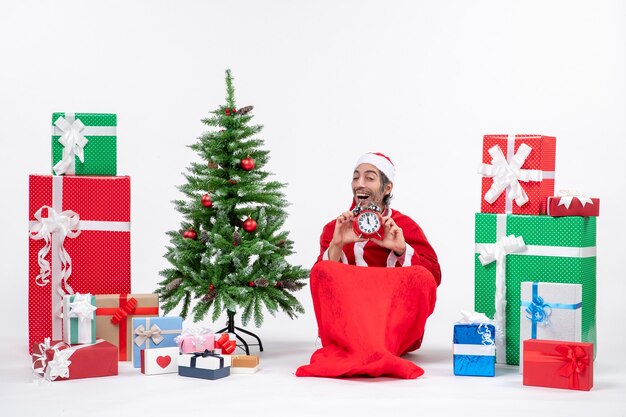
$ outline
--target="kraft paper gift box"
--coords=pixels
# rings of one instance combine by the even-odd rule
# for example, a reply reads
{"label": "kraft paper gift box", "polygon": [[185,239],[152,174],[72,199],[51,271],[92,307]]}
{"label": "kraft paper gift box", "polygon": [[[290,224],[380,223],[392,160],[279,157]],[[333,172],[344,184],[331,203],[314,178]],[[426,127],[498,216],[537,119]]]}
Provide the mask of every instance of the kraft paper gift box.
{"label": "kraft paper gift box", "polygon": [[180,376],[191,377],[205,379],[214,380],[226,377],[230,375],[230,366],[226,365],[224,356],[206,351],[204,353],[186,354],[181,354],[178,359],[178,372]]}
{"label": "kraft paper gift box", "polygon": [[551,196],[547,198],[547,214],[554,217],[569,216],[599,216],[600,200],[597,198],[592,198],[585,196],[562,191],[556,196]]}
{"label": "kraft paper gift box", "polygon": [[554,182],[556,138],[542,135],[483,135],[483,162],[477,171],[482,175],[481,213],[529,214],[534,215],[545,214],[546,210],[545,203],[547,197],[554,195]]}
{"label": "kraft paper gift box", "polygon": [[496,359],[498,363],[519,365],[520,333],[520,282],[527,281],[582,284],[582,310],[581,341],[596,343],[596,217],[560,217],[477,213],[475,234],[475,310],[484,312],[487,316],[494,319],[497,331],[496,344]]}
{"label": "kraft paper gift box", "polygon": [[51,336],[53,340],[62,340],[62,294],[85,293],[95,294],[130,293],[130,177],[90,177],[68,176],[32,175],[29,178],[29,223],[30,229],[29,252],[29,348]]}
{"label": "kraft paper gift box", "polygon": [[61,341],[52,341],[48,338],[41,343],[35,344],[32,348],[33,371],[43,379],[49,381],[107,376],[113,376],[118,374],[117,347],[104,340],[98,339],[95,344],[88,344],[71,346]]}
{"label": "kraft paper gift box", "polygon": [[[569,284],[526,282],[521,282],[520,332],[520,342],[530,339],[555,340],[581,342],[582,320],[582,286],[578,284]],[[520,372],[523,372],[523,346],[520,346]]]}
{"label": "kraft paper gift box", "polygon": [[172,373],[178,373],[178,363],[179,351],[178,347],[163,347],[165,348],[144,349],[140,351],[141,356],[140,363],[141,373],[148,375],[152,375]]}
{"label": "kraft paper gift box", "polygon": [[561,341],[539,340],[528,339],[523,343],[524,355],[524,364],[523,385],[589,391],[593,386],[593,365],[594,347],[592,343]]}
{"label": "kraft paper gift box", "polygon": [[180,349],[181,353],[190,353],[203,352],[206,350],[213,350],[215,346],[215,334],[208,329],[204,328],[188,328],[183,331],[181,335],[176,337],[176,342]]}
{"label": "kraft paper gift box", "polygon": [[458,376],[495,376],[495,337],[496,333],[494,325],[489,323],[455,323],[453,334],[453,346],[454,374]]}
{"label": "kraft paper gift box", "polygon": [[157,294],[152,293],[150,294],[108,294],[95,296],[97,309],[96,312],[96,336],[106,340],[119,347],[119,361],[129,361],[132,359],[133,343],[133,330],[132,321],[133,317],[158,317],[159,313],[159,299]]}
{"label": "kraft paper gift box", "polygon": [[175,338],[182,333],[183,319],[180,317],[170,317],[144,317],[138,318],[134,317],[132,321],[133,335],[133,366],[140,369],[141,363],[141,358],[140,351],[144,349],[171,347],[178,347]]}
{"label": "kraft paper gift box", "polygon": [[96,310],[96,306],[95,297],[90,294],[77,294],[73,295],[65,295],[63,299],[63,339],[65,343],[72,344],[93,344],[96,340],[96,323],[94,311]]}
{"label": "kraft paper gift box", "polygon": [[116,114],[83,113],[52,113],[52,157],[53,173],[57,175],[95,175],[116,176],[117,159],[117,134],[116,132],[117,118]]}
{"label": "kraft paper gift box", "polygon": [[[230,374],[249,374],[257,372],[259,369],[259,357],[255,355],[230,355]],[[226,359],[229,355],[223,355]]]}

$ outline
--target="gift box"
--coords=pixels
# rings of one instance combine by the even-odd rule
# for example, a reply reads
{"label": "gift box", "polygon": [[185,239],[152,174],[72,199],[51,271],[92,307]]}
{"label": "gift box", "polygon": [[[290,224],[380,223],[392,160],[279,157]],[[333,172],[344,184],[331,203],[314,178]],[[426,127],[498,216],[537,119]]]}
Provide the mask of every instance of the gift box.
{"label": "gift box", "polygon": [[165,348],[144,349],[140,351],[140,363],[141,373],[148,375],[152,375],[172,373],[178,373],[178,363],[179,351],[178,347],[163,347]]}
{"label": "gift box", "polygon": [[104,340],[98,339],[95,344],[90,344],[71,346],[61,341],[52,341],[48,338],[42,343],[34,344],[32,348],[33,369],[36,374],[48,381],[85,378],[118,375],[117,347]]}
{"label": "gift box", "polygon": [[[259,357],[255,355],[230,355],[230,374],[249,374],[257,372],[259,369]],[[223,355],[225,358],[229,355]]]}
{"label": "gift box", "polygon": [[520,282],[527,281],[582,284],[581,341],[596,343],[596,217],[561,217],[518,215],[506,215],[477,213],[475,219],[475,310],[482,311],[489,317],[494,319],[496,327],[503,337],[496,337],[496,359],[497,363],[519,364],[520,334]]}
{"label": "gift box", "polygon": [[215,334],[208,329],[204,328],[188,328],[183,331],[181,335],[176,337],[176,341],[182,353],[190,353],[203,352],[206,350],[213,350],[215,346]]}
{"label": "gift box", "polygon": [[[520,332],[520,341],[531,339],[555,340],[581,342],[582,312],[582,286],[578,284],[569,284],[526,282],[521,282]],[[520,345],[520,372],[523,373],[523,349]]]}
{"label": "gift box", "polygon": [[178,372],[180,376],[191,377],[205,379],[214,380],[226,377],[230,375],[230,366],[225,365],[225,358],[218,354],[205,351],[205,353],[185,354],[180,355],[178,361]]}
{"label": "gift box", "polygon": [[236,343],[236,335],[231,333],[219,333],[215,334],[214,351],[219,354],[230,354],[234,352],[237,346]]}
{"label": "gift box", "polygon": [[525,385],[588,391],[593,387],[593,365],[594,347],[592,343],[561,341],[537,340],[530,339],[525,341],[523,345],[524,353],[524,367],[523,384]]}
{"label": "gift box", "polygon": [[97,294],[130,293],[130,177],[95,177],[30,175],[29,180],[29,218],[30,222],[29,257],[29,346],[42,341],[51,335],[53,340],[62,340],[62,294],[83,293]]}
{"label": "gift box", "polygon": [[453,348],[454,374],[458,376],[495,376],[495,337],[496,333],[494,324],[484,323],[455,323],[453,333]]}
{"label": "gift box", "polygon": [[171,347],[178,347],[175,338],[182,333],[183,318],[179,317],[133,317],[132,321],[133,335],[133,366],[138,369],[141,365],[141,358],[140,351],[144,349]]}
{"label": "gift box", "polygon": [[597,198],[592,198],[567,192],[562,192],[555,196],[548,197],[546,205],[547,209],[547,214],[554,217],[571,216],[599,216],[599,212],[600,200]]}
{"label": "gift box", "polygon": [[158,294],[117,294],[95,295],[97,309],[96,312],[96,333],[97,337],[108,341],[119,347],[119,361],[130,361],[132,356],[133,334],[132,317],[158,317],[159,313],[159,301]]}
{"label": "gift box", "polygon": [[52,113],[52,157],[53,173],[57,175],[95,175],[116,176],[116,160],[117,154],[116,149],[117,139],[116,132],[117,118],[116,114],[78,113]]}
{"label": "gift box", "polygon": [[554,182],[556,138],[542,135],[484,135],[483,140],[483,162],[478,171],[482,176],[481,213],[528,214],[532,215],[545,214],[546,210],[545,203],[547,197],[554,195]]}
{"label": "gift box", "polygon": [[63,300],[63,341],[69,344],[93,344],[96,340],[96,322],[94,312],[96,309],[95,297],[90,294],[78,294],[72,295],[64,295]]}

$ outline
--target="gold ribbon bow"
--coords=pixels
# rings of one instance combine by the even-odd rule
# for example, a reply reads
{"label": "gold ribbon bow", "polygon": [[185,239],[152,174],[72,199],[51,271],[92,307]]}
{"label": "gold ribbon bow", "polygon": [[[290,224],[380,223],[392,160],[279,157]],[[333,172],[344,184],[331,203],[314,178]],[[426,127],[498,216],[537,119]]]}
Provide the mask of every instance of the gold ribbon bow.
{"label": "gold ribbon bow", "polygon": [[134,340],[135,344],[139,346],[151,340],[157,345],[163,341],[162,330],[156,324],[152,324],[151,328],[147,330],[143,324],[136,328],[134,332],[136,336]]}

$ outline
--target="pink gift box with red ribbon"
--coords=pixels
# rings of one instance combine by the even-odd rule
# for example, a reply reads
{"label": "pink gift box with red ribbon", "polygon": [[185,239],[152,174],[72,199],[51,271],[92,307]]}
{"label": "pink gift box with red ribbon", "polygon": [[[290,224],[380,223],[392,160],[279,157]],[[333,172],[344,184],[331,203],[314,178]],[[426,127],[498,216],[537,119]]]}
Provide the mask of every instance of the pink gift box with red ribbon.
{"label": "pink gift box with red ribbon", "polygon": [[477,172],[482,175],[481,212],[487,213],[523,214],[537,215],[546,213],[546,197],[554,195],[556,138],[542,135],[483,135],[483,162]]}
{"label": "pink gift box with red ribbon", "polygon": [[56,340],[62,339],[62,298],[64,294],[80,293],[103,294],[130,293],[130,177],[59,176],[41,175],[30,175],[29,180],[29,346],[42,342],[46,336]]}

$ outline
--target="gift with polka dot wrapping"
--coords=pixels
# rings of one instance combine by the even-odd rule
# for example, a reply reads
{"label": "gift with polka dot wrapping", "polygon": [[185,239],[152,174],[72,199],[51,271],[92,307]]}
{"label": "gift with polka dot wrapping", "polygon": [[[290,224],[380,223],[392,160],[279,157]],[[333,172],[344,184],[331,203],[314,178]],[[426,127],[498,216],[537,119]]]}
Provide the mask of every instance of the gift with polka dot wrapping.
{"label": "gift with polka dot wrapping", "polygon": [[520,186],[528,196],[528,201],[520,206],[511,197],[511,190],[509,186],[491,203],[485,200],[485,195],[490,189],[494,183],[494,177],[482,176],[481,199],[481,213],[490,213],[527,214],[532,215],[545,214],[546,210],[545,204],[547,197],[554,195],[554,181],[556,142],[556,137],[538,135],[485,135],[483,141],[482,162],[489,165],[493,162],[488,150],[498,145],[509,164],[523,143],[533,148],[520,168],[524,170],[538,170],[542,172],[542,181],[519,181]]}
{"label": "gift with polka dot wrapping", "polygon": [[[62,321],[60,317],[62,306],[62,293],[71,292],[85,294],[125,294],[131,292],[130,269],[130,177],[30,175],[29,180],[29,298],[28,302],[29,332],[29,346],[42,342],[47,336],[57,340],[62,339]],[[79,221],[71,227],[80,229],[79,233],[68,234],[60,243],[62,226],[67,229],[68,217]],[[71,273],[66,280],[61,274],[63,265],[71,265]],[[51,231],[48,235],[48,245],[42,235],[45,230]],[[66,252],[71,263],[61,255]],[[44,251],[47,244],[49,251]],[[47,226],[42,230],[42,224]]]}
{"label": "gift with polka dot wrapping", "polygon": [[519,365],[521,281],[553,283],[582,284],[582,326],[581,333],[582,341],[596,344],[596,217],[561,217],[475,213],[475,272],[474,307],[476,311],[484,312],[488,317],[493,318],[495,313],[496,291],[496,261],[483,265],[479,259],[481,245],[494,243],[503,236],[522,236],[526,247],[519,252],[508,254],[505,261],[506,311],[505,325],[506,329],[506,364]]}
{"label": "gift with polka dot wrapping", "polygon": [[[53,174],[64,175],[92,175],[113,176],[117,175],[117,114],[89,113],[71,113],[55,112],[52,116],[52,158]],[[83,147],[83,160],[82,163],[73,150],[69,156],[75,158],[71,168],[59,170],[58,165],[63,158],[64,145],[59,140],[69,131],[68,126],[72,125],[75,120],[85,127],[76,132],[87,140]],[[58,122],[60,118],[67,121],[67,125]]]}

